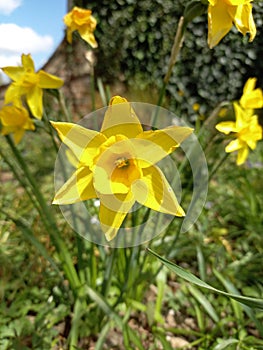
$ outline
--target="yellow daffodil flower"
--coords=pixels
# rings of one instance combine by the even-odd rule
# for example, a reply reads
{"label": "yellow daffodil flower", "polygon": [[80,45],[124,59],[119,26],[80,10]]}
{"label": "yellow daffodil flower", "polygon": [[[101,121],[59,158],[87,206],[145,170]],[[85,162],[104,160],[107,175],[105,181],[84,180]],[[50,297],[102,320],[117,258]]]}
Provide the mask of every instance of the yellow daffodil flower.
{"label": "yellow daffodil flower", "polygon": [[75,6],[72,10],[64,16],[64,22],[67,27],[67,39],[70,44],[72,43],[72,33],[77,30],[84,41],[90,44],[92,48],[96,48],[98,45],[93,34],[96,27],[97,23],[96,19],[91,15],[93,11],[80,8]]}
{"label": "yellow daffodil flower", "polygon": [[250,33],[250,37],[249,41],[252,42],[256,34],[256,28],[252,13],[252,7],[251,2],[254,0],[208,0],[209,4],[208,9],[208,44],[210,48],[212,48],[217,45],[220,41],[231,29],[234,23],[239,32],[243,34]]}
{"label": "yellow daffodil flower", "polygon": [[234,103],[234,107],[236,118],[236,122],[229,121],[220,123],[216,125],[216,129],[221,132],[226,134],[235,133],[236,139],[231,141],[226,147],[225,150],[227,153],[230,152],[238,151],[237,161],[237,165],[240,165],[244,163],[248,156],[249,148],[253,150],[256,148],[256,142],[262,139],[262,127],[258,123],[258,116],[253,114],[253,110],[246,110],[242,109],[238,103]]}
{"label": "yellow daffodil flower", "polygon": [[243,94],[239,102],[243,109],[258,109],[263,108],[263,94],[261,89],[259,88],[255,88],[257,79],[255,78],[249,78],[246,83],[243,90]]}
{"label": "yellow daffodil flower", "polygon": [[20,142],[26,130],[34,130],[35,128],[33,122],[28,113],[27,109],[22,106],[17,106],[14,105],[10,106],[4,106],[0,111],[0,120],[2,124],[1,134],[6,135],[11,133],[14,134],[14,140],[17,145]]}
{"label": "yellow daffodil flower", "polygon": [[100,198],[100,207],[99,216],[102,229],[108,241],[112,240],[116,235],[125,217],[136,201],[147,207],[160,212],[178,216],[186,215],[178,202],[174,193],[164,175],[156,163],[168,155],[178,147],[181,142],[191,134],[193,130],[187,127],[172,126],[161,130],[149,131],[144,131],[140,122],[130,104],[123,97],[115,96],[110,100],[110,105],[106,111],[100,132],[94,131],[72,123],[52,122],[53,127],[57,130],[59,137],[71,150],[78,161],[77,169],[66,183],[56,192],[53,204],[69,204],[94,198]]}
{"label": "yellow daffodil flower", "polygon": [[41,70],[36,73],[33,61],[30,54],[26,55],[22,54],[21,60],[22,62],[22,66],[14,67],[15,66],[10,66],[2,68],[5,74],[13,81],[9,86],[5,94],[5,104],[11,103],[19,98],[25,96],[27,103],[32,114],[35,118],[41,119],[43,114],[43,89],[55,89],[60,88],[63,84],[63,80],[53,75],[47,73]]}

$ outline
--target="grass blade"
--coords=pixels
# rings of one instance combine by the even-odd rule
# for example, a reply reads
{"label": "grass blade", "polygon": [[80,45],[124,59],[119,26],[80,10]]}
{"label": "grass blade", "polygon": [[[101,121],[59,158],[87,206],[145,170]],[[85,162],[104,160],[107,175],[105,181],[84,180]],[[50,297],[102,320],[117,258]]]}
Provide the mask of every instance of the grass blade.
{"label": "grass blade", "polygon": [[179,276],[187,281],[196,285],[200,287],[205,288],[211,291],[234,299],[241,303],[253,308],[258,308],[263,310],[263,299],[254,298],[230,293],[217,289],[213,287],[207,283],[203,281],[188,271],[164,258],[160,256],[149,248],[147,248],[148,252],[157,258],[169,269],[174,272]]}
{"label": "grass blade", "polygon": [[215,323],[219,322],[219,318],[215,310],[212,305],[206,297],[196,288],[191,285],[189,285],[188,288],[190,292],[193,296],[203,307],[207,313],[213,320]]}

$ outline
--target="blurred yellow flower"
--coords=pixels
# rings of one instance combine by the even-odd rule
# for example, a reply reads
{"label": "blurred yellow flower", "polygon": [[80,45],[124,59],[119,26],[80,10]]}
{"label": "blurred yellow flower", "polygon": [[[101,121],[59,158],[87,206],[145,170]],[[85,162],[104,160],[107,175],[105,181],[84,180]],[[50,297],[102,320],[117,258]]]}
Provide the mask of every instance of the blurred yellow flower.
{"label": "blurred yellow flower", "polygon": [[263,108],[263,94],[261,89],[259,88],[255,88],[257,79],[255,78],[249,78],[246,83],[243,90],[243,94],[239,102],[241,106],[245,109],[258,109]]}
{"label": "blurred yellow flower", "polygon": [[235,112],[236,120],[235,122],[229,121],[220,123],[216,125],[216,129],[221,132],[226,134],[235,133],[236,135],[236,139],[231,141],[226,147],[225,150],[227,153],[230,152],[238,151],[237,161],[237,165],[240,165],[244,163],[248,156],[249,148],[253,150],[256,148],[256,142],[262,139],[262,127],[258,123],[258,116],[253,114],[253,110],[244,110],[238,103],[234,103],[234,108]]}
{"label": "blurred yellow flower", "polygon": [[229,32],[232,27],[233,23],[234,23],[237,29],[244,35],[247,33],[250,33],[250,37],[249,41],[253,41],[256,34],[256,28],[252,13],[252,7],[251,2],[254,0],[208,0],[209,4],[208,9],[208,44],[210,48],[212,48],[217,45],[224,36]]}
{"label": "blurred yellow flower", "polygon": [[200,108],[200,104],[199,103],[195,103],[192,105],[192,109],[196,112],[198,112]]}
{"label": "blurred yellow flower", "polygon": [[9,76],[13,81],[9,86],[5,94],[5,104],[11,103],[24,96],[26,97],[26,101],[33,116],[41,120],[43,113],[43,89],[55,89],[60,88],[63,84],[63,80],[53,75],[47,73],[41,70],[36,73],[33,61],[30,54],[27,55],[23,54],[21,55],[22,66],[10,66],[2,68],[5,74]]}
{"label": "blurred yellow flower", "polygon": [[80,8],[75,6],[71,11],[64,16],[64,22],[67,27],[67,39],[69,43],[72,43],[72,33],[77,30],[84,41],[90,44],[92,48],[96,48],[98,45],[94,36],[93,33],[96,27],[97,23],[96,19],[91,15],[93,11]]}
{"label": "blurred yellow flower", "polygon": [[22,106],[17,106],[13,105],[11,106],[4,106],[0,111],[0,120],[2,124],[1,133],[2,135],[6,135],[11,133],[14,134],[14,140],[17,145],[20,142],[26,130],[34,130],[35,128],[33,122],[28,113],[27,109]]}
{"label": "blurred yellow flower", "polygon": [[116,235],[124,219],[136,201],[145,206],[160,212],[178,216],[186,215],[178,202],[174,193],[161,170],[155,164],[176,149],[181,142],[191,134],[193,130],[187,127],[172,126],[161,130],[149,131],[144,131],[140,122],[130,104],[122,97],[116,96],[111,99],[110,104],[105,114],[100,133],[72,123],[52,122],[53,126],[57,131],[61,139],[71,150],[78,161],[77,169],[66,183],[56,193],[53,204],[69,204],[94,198],[100,198],[100,209],[99,216],[102,229],[108,241],[112,240]]}

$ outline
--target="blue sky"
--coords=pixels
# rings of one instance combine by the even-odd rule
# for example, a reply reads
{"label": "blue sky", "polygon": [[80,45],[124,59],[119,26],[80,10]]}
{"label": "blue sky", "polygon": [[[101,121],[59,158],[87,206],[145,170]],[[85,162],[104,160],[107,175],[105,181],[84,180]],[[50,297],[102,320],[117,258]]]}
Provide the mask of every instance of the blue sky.
{"label": "blue sky", "polygon": [[34,0],[0,0],[0,67],[11,65],[16,65],[20,63],[22,53],[30,53],[38,70],[47,61],[63,38],[64,34],[64,28],[63,17],[67,11],[67,0],[44,0],[40,1]]}

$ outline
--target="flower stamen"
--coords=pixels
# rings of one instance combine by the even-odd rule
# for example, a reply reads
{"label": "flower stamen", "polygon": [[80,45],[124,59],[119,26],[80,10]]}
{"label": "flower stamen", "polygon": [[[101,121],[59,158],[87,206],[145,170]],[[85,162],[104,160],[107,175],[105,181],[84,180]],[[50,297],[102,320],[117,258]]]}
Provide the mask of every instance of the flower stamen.
{"label": "flower stamen", "polygon": [[124,157],[119,157],[121,158],[118,158],[115,162],[116,167],[120,169],[121,168],[125,168],[129,166],[130,164],[128,159]]}

